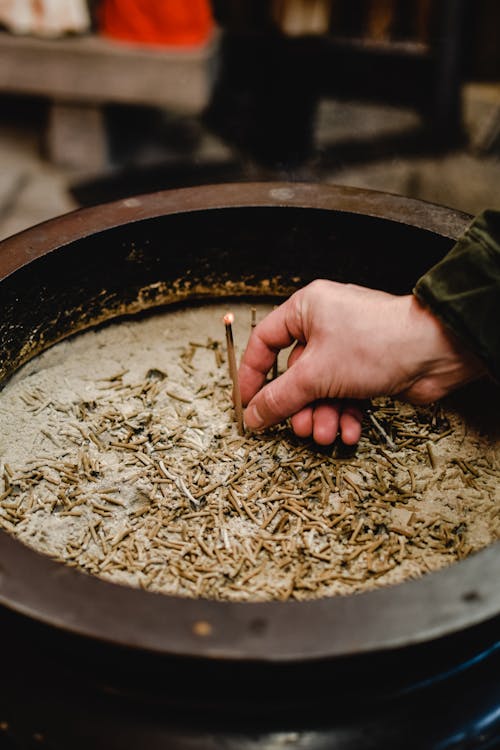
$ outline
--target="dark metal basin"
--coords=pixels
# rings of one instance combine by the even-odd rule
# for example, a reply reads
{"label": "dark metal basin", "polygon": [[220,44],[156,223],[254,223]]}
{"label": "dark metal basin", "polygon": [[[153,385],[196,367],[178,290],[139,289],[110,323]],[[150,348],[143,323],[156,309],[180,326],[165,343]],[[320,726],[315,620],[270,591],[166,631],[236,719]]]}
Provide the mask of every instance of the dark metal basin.
{"label": "dark metal basin", "polygon": [[[488,653],[498,639],[500,616],[500,544],[494,545],[460,563],[416,581],[353,596],[303,602],[245,604],[174,598],[116,585],[86,575],[44,557],[2,532],[0,536],[0,616],[14,641],[35,644],[57,665],[69,655],[81,666],[92,664],[98,679],[116,691],[138,693],[136,674],[147,668],[149,694],[172,696],[162,680],[166,670],[176,677],[176,698],[216,701],[221,696],[234,702],[251,693],[258,679],[263,705],[280,685],[280,701],[317,701],[321,677],[329,681],[328,696],[335,692],[335,675],[343,675],[345,692],[336,699],[378,690],[380,695],[411,689]],[[467,225],[471,217],[443,207],[381,193],[325,185],[261,183],[199,187],[141,196],[72,213],[35,227],[0,243],[0,377],[4,381],[24,362],[59,339],[112,318],[161,306],[223,296],[278,298],[317,277],[356,282],[398,293],[408,292],[420,274],[445,254]],[[103,677],[102,665],[114,663],[113,677]],[[188,680],[194,669],[199,678],[194,687]],[[210,628],[195,628],[199,621],[209,623]]]}

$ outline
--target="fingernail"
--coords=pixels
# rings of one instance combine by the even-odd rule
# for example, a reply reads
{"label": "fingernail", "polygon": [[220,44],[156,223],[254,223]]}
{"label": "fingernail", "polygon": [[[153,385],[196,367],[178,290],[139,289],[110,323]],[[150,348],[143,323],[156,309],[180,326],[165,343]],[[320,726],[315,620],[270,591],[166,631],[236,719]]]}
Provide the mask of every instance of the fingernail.
{"label": "fingernail", "polygon": [[255,405],[251,405],[246,409],[244,417],[245,423],[250,429],[257,430],[264,426],[264,421]]}

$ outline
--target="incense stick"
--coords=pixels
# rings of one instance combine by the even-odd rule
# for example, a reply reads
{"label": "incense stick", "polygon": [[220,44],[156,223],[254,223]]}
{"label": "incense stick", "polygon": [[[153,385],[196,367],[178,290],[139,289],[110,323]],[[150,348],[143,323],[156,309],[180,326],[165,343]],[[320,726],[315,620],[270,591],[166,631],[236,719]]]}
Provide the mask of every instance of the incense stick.
{"label": "incense stick", "polygon": [[229,373],[233,386],[233,395],[238,431],[239,435],[244,435],[245,431],[244,428],[242,403],[241,394],[238,377],[232,328],[232,323],[234,320],[234,315],[228,312],[224,317],[224,321],[226,333],[227,350]]}
{"label": "incense stick", "polygon": [[273,380],[277,378],[279,373],[278,368],[278,355],[276,355],[276,358],[273,364],[272,371],[272,378]]}

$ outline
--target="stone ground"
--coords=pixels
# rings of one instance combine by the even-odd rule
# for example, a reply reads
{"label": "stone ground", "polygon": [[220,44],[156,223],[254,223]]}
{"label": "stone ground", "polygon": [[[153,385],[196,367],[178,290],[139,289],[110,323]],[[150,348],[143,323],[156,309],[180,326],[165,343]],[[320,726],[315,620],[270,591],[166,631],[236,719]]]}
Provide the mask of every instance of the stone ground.
{"label": "stone ground", "polygon": [[[370,188],[427,200],[474,214],[485,208],[500,208],[500,84],[466,84],[463,91],[464,143],[460,147],[433,152],[404,145],[419,124],[419,118],[414,112],[357,102],[343,103],[324,99],[318,107],[314,135],[314,152],[307,164],[293,170],[263,168],[204,129],[199,122],[187,121],[164,114],[153,130],[144,129],[140,138],[136,120],[127,133],[118,125],[118,135],[110,133],[110,142],[115,138],[121,145],[100,172],[91,174],[83,167],[58,165],[51,162],[45,152],[45,109],[39,104],[9,98],[1,101],[0,138],[0,240],[40,222],[80,207],[132,194],[189,184],[256,179],[300,179]],[[386,141],[386,148],[366,148],[367,144]]]}

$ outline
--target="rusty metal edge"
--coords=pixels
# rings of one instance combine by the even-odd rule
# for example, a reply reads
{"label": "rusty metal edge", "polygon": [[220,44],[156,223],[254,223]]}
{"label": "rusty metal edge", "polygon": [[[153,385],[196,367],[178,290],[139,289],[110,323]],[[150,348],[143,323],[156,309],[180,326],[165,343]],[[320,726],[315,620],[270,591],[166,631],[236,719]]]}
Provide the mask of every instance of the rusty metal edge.
{"label": "rusty metal edge", "polygon": [[344,186],[308,183],[268,182],[230,183],[162,191],[141,195],[70,212],[27,229],[0,242],[0,280],[38,257],[82,238],[126,224],[167,215],[227,208],[273,207],[315,209],[361,214],[406,224],[456,240],[464,231],[472,219],[468,214],[434,204],[388,193]]}

